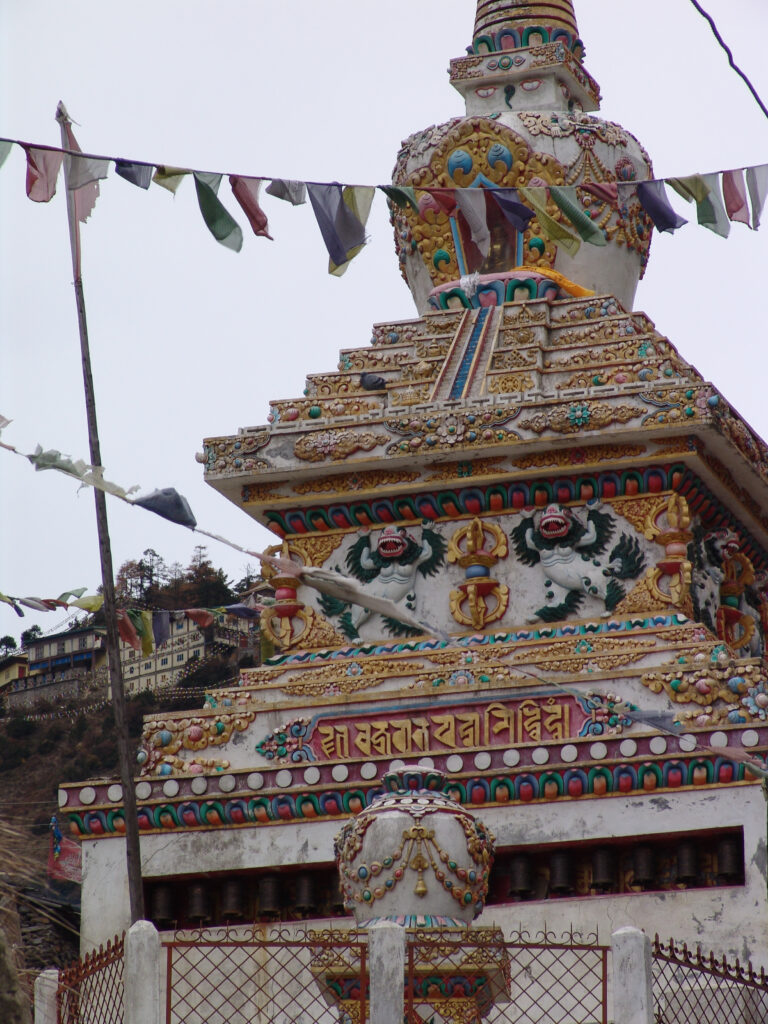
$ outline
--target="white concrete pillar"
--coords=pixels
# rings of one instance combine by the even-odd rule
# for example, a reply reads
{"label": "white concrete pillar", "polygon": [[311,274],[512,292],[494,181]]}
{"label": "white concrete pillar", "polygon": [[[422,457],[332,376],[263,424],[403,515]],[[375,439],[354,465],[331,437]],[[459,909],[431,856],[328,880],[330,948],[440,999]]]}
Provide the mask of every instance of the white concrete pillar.
{"label": "white concrete pillar", "polygon": [[34,1024],[57,1024],[56,994],[59,981],[59,969],[52,968],[42,971],[36,978],[34,984]]}
{"label": "white concrete pillar", "polygon": [[633,927],[622,927],[613,933],[611,938],[612,956],[613,1021],[617,1024],[654,1024],[652,985],[652,960],[650,939],[641,931]]}
{"label": "white concrete pillar", "polygon": [[124,1024],[163,1024],[161,992],[161,947],[158,932],[151,922],[142,920],[134,923],[127,933],[125,943],[124,986]]}
{"label": "white concrete pillar", "polygon": [[406,933],[404,928],[392,922],[383,921],[372,925],[368,930],[370,995],[370,1024],[403,1024],[404,1014],[405,944]]}

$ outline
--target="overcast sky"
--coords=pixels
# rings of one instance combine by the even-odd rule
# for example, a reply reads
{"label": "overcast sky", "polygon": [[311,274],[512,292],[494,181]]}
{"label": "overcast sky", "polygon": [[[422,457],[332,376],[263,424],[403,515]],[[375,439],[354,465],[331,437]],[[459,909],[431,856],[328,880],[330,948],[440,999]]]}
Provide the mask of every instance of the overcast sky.
{"label": "overcast sky", "polygon": [[[368,0],[206,3],[199,0],[138,0],[124,6],[83,0],[17,0],[5,4],[0,42],[0,136],[58,145],[55,104],[64,99],[83,150],[211,171],[368,184],[388,182],[400,141],[412,132],[464,112],[460,97],[448,84],[446,68],[471,40],[475,6],[472,0],[420,0],[375,5]],[[253,549],[272,542],[271,535],[206,485],[195,457],[203,438],[266,422],[269,399],[299,396],[307,373],[335,370],[340,348],[366,345],[372,323],[414,316],[414,306],[399,273],[384,198],[378,193],[369,225],[371,242],[341,280],[326,275],[327,259],[309,204],[299,208],[265,197],[274,243],[251,235],[241,215],[246,242],[238,255],[216,244],[200,219],[192,180],[185,180],[175,198],[155,185],[144,193],[111,173],[83,237],[83,266],[102,450],[107,477],[127,486],[174,486],[188,498],[200,525]],[[768,163],[768,123],[689,0],[577,0],[577,13],[588,69],[603,87],[602,115],[634,132],[652,156],[657,177]],[[24,153],[15,147],[0,173],[0,413],[14,420],[2,439],[26,452],[40,444],[87,460],[88,447],[63,186],[48,205],[26,199]],[[761,233],[736,225],[727,241],[692,223],[673,236],[654,236],[648,272],[635,301],[706,378],[714,382],[763,437],[768,436],[764,296],[768,280],[768,213]],[[100,578],[92,493],[59,473],[35,473],[28,462],[0,450],[0,592],[50,597],[82,585],[95,592]],[[114,566],[152,546],[169,562],[188,563],[198,538],[181,528],[108,497]],[[768,4],[763,0],[704,0],[741,65],[768,102]],[[47,631],[63,621],[59,614],[18,616],[0,603],[0,634],[16,634],[36,621]],[[244,574],[247,558],[211,541],[208,554],[234,581]]]}

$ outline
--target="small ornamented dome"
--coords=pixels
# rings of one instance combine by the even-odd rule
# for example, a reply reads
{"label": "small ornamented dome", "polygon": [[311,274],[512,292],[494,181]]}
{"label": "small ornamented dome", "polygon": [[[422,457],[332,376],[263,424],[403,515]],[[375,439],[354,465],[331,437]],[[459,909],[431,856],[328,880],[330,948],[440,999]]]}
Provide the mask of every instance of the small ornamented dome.
{"label": "small ornamented dome", "polygon": [[443,772],[414,765],[387,773],[383,778],[383,791],[336,836],[336,855],[346,907],[352,911],[359,926],[374,919],[387,918],[409,926],[415,920],[427,919],[430,926],[467,926],[483,911],[493,859],[493,835],[476,818],[453,800]]}
{"label": "small ornamented dome", "polygon": [[[479,0],[472,45],[467,56],[451,60],[450,81],[465,99],[467,115],[415,134],[403,142],[393,174],[393,184],[414,187],[419,209],[392,207],[395,237],[401,269],[421,313],[441,305],[438,290],[476,274],[483,276],[508,274],[523,269],[545,274],[552,271],[581,288],[613,295],[629,310],[647,259],[653,225],[635,196],[617,203],[609,187],[615,183],[639,181],[653,177],[650,159],[638,141],[620,126],[589,114],[599,108],[599,87],[582,66],[583,51],[571,0],[556,0],[522,5],[514,0]],[[576,214],[603,236],[605,247],[553,238],[552,224],[564,227],[572,240],[577,232],[551,197],[526,225],[514,225],[490,196],[485,196],[485,213],[491,239],[486,256],[475,245],[465,211],[458,209],[452,189],[518,188],[527,186],[565,186]]]}

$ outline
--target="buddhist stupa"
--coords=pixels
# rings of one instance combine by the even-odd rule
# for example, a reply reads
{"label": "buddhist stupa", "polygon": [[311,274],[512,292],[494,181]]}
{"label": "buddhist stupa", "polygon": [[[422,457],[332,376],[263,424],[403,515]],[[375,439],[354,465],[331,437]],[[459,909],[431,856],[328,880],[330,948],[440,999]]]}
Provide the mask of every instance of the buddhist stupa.
{"label": "buddhist stupa", "polygon": [[[208,483],[273,533],[275,603],[260,618],[276,654],[228,688],[213,688],[200,711],[146,716],[137,787],[145,884],[158,924],[190,921],[190,894],[205,885],[215,908],[229,883],[240,885],[245,916],[262,920],[343,915],[333,864],[333,840],[343,823],[382,796],[381,776],[406,764],[445,773],[447,797],[474,810],[497,838],[488,898],[478,922],[511,929],[599,932],[627,924],[761,963],[768,945],[764,799],[757,772],[768,751],[765,649],[768,621],[768,452],[763,442],[633,302],[653,229],[632,186],[652,177],[651,161],[631,133],[596,116],[600,91],[587,71],[572,3],[479,0],[469,53],[450,62],[450,81],[466,99],[466,115],[408,137],[397,156],[393,181],[419,207],[391,205],[398,257],[418,310],[413,319],[375,324],[369,345],[341,350],[337,367],[309,375],[300,397],[272,400],[264,425],[205,440],[201,458]],[[102,941],[125,926],[128,899],[113,879],[122,862],[120,787],[98,781],[62,787],[62,813],[88,842],[83,891],[90,941]],[[509,202],[532,203],[516,228],[490,193],[491,187],[510,189]],[[405,865],[404,883],[420,913],[415,874]],[[376,915],[376,875],[360,896]]]}

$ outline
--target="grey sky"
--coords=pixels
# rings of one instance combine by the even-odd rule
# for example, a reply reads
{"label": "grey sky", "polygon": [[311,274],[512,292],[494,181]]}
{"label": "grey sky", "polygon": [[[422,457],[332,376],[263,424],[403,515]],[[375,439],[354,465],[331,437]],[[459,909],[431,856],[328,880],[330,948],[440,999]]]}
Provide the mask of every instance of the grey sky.
{"label": "grey sky", "polygon": [[[411,132],[463,112],[459,95],[448,86],[446,67],[470,43],[475,4],[470,0],[420,0],[386,5],[357,0],[204,3],[196,0],[116,6],[84,1],[20,0],[6,5],[0,42],[0,135],[57,145],[56,102],[65,100],[83,150],[215,171],[373,184],[388,182],[400,140]],[[174,485],[188,498],[201,526],[255,549],[270,543],[272,537],[205,485],[194,457],[202,438],[265,422],[269,399],[301,395],[306,372],[334,370],[339,348],[366,344],[373,322],[414,316],[409,294],[399,275],[384,198],[377,194],[369,227],[372,241],[341,280],[326,275],[327,258],[309,205],[294,209],[269,197],[264,200],[275,242],[254,237],[230,197],[226,201],[244,227],[245,243],[239,256],[216,244],[201,221],[192,183],[186,180],[175,197],[154,185],[145,193],[111,174],[83,237],[83,266],[104,461],[109,479],[144,489]],[[587,49],[586,65],[603,88],[602,116],[627,126],[649,150],[658,177],[768,162],[768,124],[688,0],[577,0],[579,27]],[[38,443],[87,459],[87,441],[63,187],[49,205],[33,204],[24,195],[24,155],[15,148],[0,172],[0,412],[14,420],[3,439],[27,452]],[[737,224],[726,242],[692,223],[674,236],[656,236],[636,303],[763,436],[767,436],[763,301],[768,275],[768,224],[757,234]],[[94,591],[100,582],[92,494],[58,473],[35,473],[27,462],[0,451],[0,592],[47,597],[80,585]],[[115,565],[152,546],[169,561],[188,562],[197,538],[149,514],[108,498]],[[768,70],[764,52],[768,7],[762,0],[707,0],[706,5],[765,100],[768,96]],[[22,620],[0,603],[0,633],[18,633],[37,620],[46,631],[62,620],[29,612]],[[210,541],[209,554],[234,580],[242,576],[247,558]]]}

